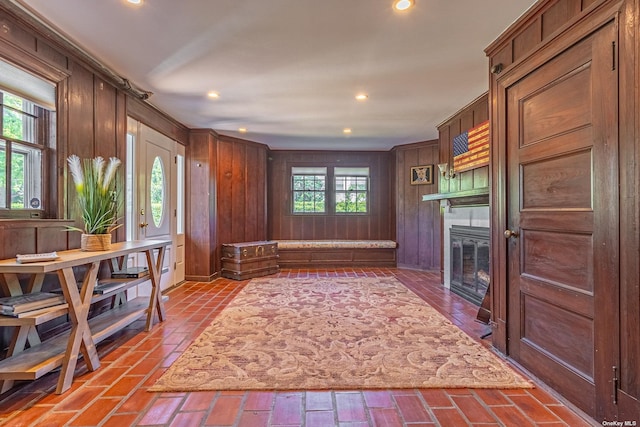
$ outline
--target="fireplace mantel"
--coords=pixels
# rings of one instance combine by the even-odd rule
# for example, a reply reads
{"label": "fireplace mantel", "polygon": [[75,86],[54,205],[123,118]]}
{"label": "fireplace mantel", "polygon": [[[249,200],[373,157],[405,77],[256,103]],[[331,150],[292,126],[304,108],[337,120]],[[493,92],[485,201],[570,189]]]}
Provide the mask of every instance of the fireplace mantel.
{"label": "fireplace mantel", "polygon": [[448,200],[451,206],[489,206],[489,188],[486,187],[469,190],[447,193],[439,193],[424,195],[422,197],[422,201],[444,200]]}

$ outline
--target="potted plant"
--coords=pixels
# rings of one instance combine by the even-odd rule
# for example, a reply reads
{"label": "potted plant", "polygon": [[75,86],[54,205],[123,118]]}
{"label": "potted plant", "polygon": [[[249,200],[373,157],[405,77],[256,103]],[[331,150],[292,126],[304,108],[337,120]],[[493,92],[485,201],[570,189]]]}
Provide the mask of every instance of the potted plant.
{"label": "potted plant", "polygon": [[81,249],[86,251],[109,250],[111,246],[111,232],[123,225],[117,223],[121,205],[115,178],[117,170],[122,161],[112,156],[107,163],[101,156],[93,159],[81,159],[76,155],[71,155],[67,160],[77,194],[77,201],[84,228],[70,227],[68,229],[82,232],[81,241]]}

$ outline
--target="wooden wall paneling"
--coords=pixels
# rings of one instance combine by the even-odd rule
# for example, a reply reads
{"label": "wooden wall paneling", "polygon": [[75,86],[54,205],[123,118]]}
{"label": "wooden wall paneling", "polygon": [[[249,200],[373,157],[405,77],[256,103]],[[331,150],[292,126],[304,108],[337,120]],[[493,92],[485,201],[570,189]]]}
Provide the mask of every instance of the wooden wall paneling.
{"label": "wooden wall paneling", "polygon": [[[250,223],[252,219],[247,216],[247,193],[245,177],[246,161],[246,146],[240,144],[226,143],[229,149],[228,154],[228,159],[231,163],[232,176],[230,182],[231,192],[231,196],[228,200],[220,199],[219,204],[229,203],[228,210],[232,219],[230,233],[224,243],[231,243],[248,241],[246,237],[248,234],[248,226],[251,227]],[[225,235],[222,229],[220,235]]]}
{"label": "wooden wall paneling", "polygon": [[67,243],[66,234],[66,226],[74,224],[72,220],[43,219],[30,219],[8,220],[2,219],[0,223],[0,259],[5,259],[14,257],[20,253],[32,253],[65,250],[69,248]]}
{"label": "wooden wall paneling", "polygon": [[398,242],[397,257],[398,266],[426,270],[436,270],[440,268],[440,248],[441,236],[439,202],[435,201],[426,202],[422,201],[422,195],[438,193],[437,176],[434,176],[434,184],[411,185],[410,168],[414,166],[425,165],[434,165],[434,175],[438,175],[437,166],[439,159],[438,140],[433,140],[394,148],[391,158],[395,160],[395,183],[396,201],[395,216],[397,221],[396,234],[396,241]]}
{"label": "wooden wall paneling", "polygon": [[582,0],[582,10],[584,10],[591,6],[593,4],[601,0]]}
{"label": "wooden wall paneling", "polygon": [[[267,236],[269,239],[276,235],[282,236],[283,234],[281,226],[282,210],[282,204],[287,203],[288,191],[283,190],[289,188],[289,184],[287,181],[283,181],[285,174],[274,174],[274,164],[280,164],[274,159],[272,151],[268,151],[267,156],[267,161],[266,165],[267,169],[267,191],[266,198],[268,215],[267,216]],[[283,193],[286,193],[279,203],[276,202],[274,192],[269,191],[270,188],[281,188]],[[278,220],[269,221],[269,217],[274,217]]]}
{"label": "wooden wall paneling", "polygon": [[225,141],[219,140],[217,153],[218,157],[217,174],[217,186],[218,190],[217,209],[217,227],[219,231],[218,236],[218,244],[227,244],[234,243],[232,233],[233,220],[230,201],[233,199],[233,167],[231,155],[232,151],[231,143]]}
{"label": "wooden wall paneling", "polygon": [[[55,175],[57,179],[49,182],[49,190],[53,196],[51,201],[56,201],[56,205],[47,207],[48,217],[53,218],[63,218],[67,217],[69,204],[67,190],[67,180],[72,178],[67,176],[66,159],[68,156],[68,115],[57,111],[56,116],[57,123],[56,130],[56,137],[51,157],[48,161],[50,168],[50,173]],[[64,79],[58,83],[56,92],[57,104],[57,108],[63,112],[68,111],[68,79]]]}
{"label": "wooden wall paneling", "polygon": [[465,131],[472,128],[476,124],[475,117],[475,105],[473,105],[468,108],[463,110],[459,115],[460,127],[461,132]]}
{"label": "wooden wall paneling", "polygon": [[[388,152],[379,158],[381,172],[376,179],[379,180],[379,188],[384,190],[374,194],[374,199],[381,208],[379,213],[378,228],[377,235],[386,235],[391,239],[395,239],[395,218],[393,214],[395,211],[392,201],[394,200],[393,195],[395,191],[395,179],[392,179],[391,173],[394,169],[394,156]],[[432,162],[435,163],[434,159],[432,156]],[[381,184],[386,182],[386,186]]]}
{"label": "wooden wall paneling", "polygon": [[[509,42],[504,44],[501,49],[491,56],[489,64],[491,70],[495,66],[499,67],[504,68],[510,65],[513,61],[514,55],[513,50],[513,44],[510,40]],[[497,70],[494,74],[499,72]]]}
{"label": "wooden wall paneling", "polygon": [[212,232],[210,224],[210,218],[213,214],[211,210],[211,199],[215,191],[215,181],[212,177],[216,166],[211,161],[212,146],[216,142],[208,130],[195,130],[191,132],[189,144],[186,149],[186,213],[185,257],[190,261],[185,264],[185,275],[188,280],[209,280],[215,274],[215,265],[212,261],[211,251],[215,251],[216,242],[211,240]]}
{"label": "wooden wall paneling", "polygon": [[0,11],[0,28],[3,28],[0,32],[0,37],[23,49],[28,52],[34,52],[36,48],[36,36],[15,22],[14,18],[4,11]]}
{"label": "wooden wall paneling", "polygon": [[638,230],[640,223],[640,200],[638,193],[640,186],[640,149],[640,66],[637,61],[640,56],[640,36],[638,28],[640,24],[640,1],[626,2],[623,13],[628,19],[620,23],[619,58],[636,58],[635,64],[631,61],[617,61],[620,69],[619,86],[627,96],[622,96],[619,103],[620,115],[619,131],[621,167],[620,174],[620,257],[620,334],[622,338],[620,344],[620,368],[619,419],[637,419],[637,401],[640,397],[640,309],[640,269],[638,263],[637,248],[640,248],[640,237]]}
{"label": "wooden wall paneling", "polygon": [[580,0],[559,0],[541,15],[542,27],[542,39],[546,39],[548,37],[568,22],[572,18],[580,13],[582,5]]}
{"label": "wooden wall paneling", "polygon": [[0,8],[0,26],[3,30],[0,34],[0,38],[8,41],[15,46],[20,47],[21,53],[11,55],[22,66],[31,71],[36,71],[28,64],[32,59],[36,59],[50,68],[53,74],[48,77],[52,81],[58,81],[61,79],[53,77],[61,70],[68,70],[70,59],[68,53],[58,47],[53,40],[49,40],[49,34],[45,34],[34,26],[33,18],[24,16],[18,17],[15,12],[16,8],[13,5],[4,3]]}
{"label": "wooden wall paneling", "polygon": [[[127,124],[126,101],[126,95],[121,91],[115,90],[114,96],[115,98],[115,127],[114,131],[115,145],[115,156],[123,161],[124,165],[128,160],[126,156]],[[115,231],[115,241],[126,241],[126,231],[125,227],[121,227]],[[126,179],[124,166],[121,166],[119,172],[119,177],[121,188],[125,189],[125,181]]]}
{"label": "wooden wall paneling", "polygon": [[[414,185],[417,189],[417,205],[418,229],[417,256],[416,265],[423,270],[433,270],[439,268],[440,239],[435,239],[438,235],[440,218],[439,211],[439,202],[435,201],[425,202],[421,200],[422,195],[429,193],[425,187],[429,187],[428,191],[437,189],[436,183],[428,185]],[[426,165],[433,164],[434,160],[438,158],[438,151],[436,143],[421,149],[419,155],[420,165]],[[436,164],[433,168],[437,169]]]}
{"label": "wooden wall paneling", "polygon": [[208,216],[203,220],[208,221],[209,234],[208,232],[209,244],[208,250],[209,258],[209,269],[211,277],[219,274],[217,263],[221,256],[218,245],[219,241],[218,233],[220,216],[218,212],[219,187],[218,172],[220,166],[218,160],[218,143],[219,145],[218,135],[210,132],[208,138],[208,170],[207,174],[208,190]]}
{"label": "wooden wall paneling", "polygon": [[255,204],[256,228],[254,235],[266,240],[267,238],[267,217],[268,215],[266,199],[267,189],[267,146],[254,146],[253,149],[255,158],[249,163],[257,166],[255,167],[260,170],[259,178],[252,174],[252,183],[255,185],[250,190],[256,199]]}
{"label": "wooden wall paneling", "polygon": [[[476,188],[489,187],[489,166],[484,166],[473,170],[473,184],[472,188]],[[474,126],[479,124],[489,119],[489,111],[488,94],[485,102],[477,104],[477,108],[474,109]]]}
{"label": "wooden wall paneling", "polygon": [[[389,172],[389,154],[385,152],[354,152],[272,151],[270,155],[269,170],[269,205],[268,228],[271,239],[388,239],[394,226],[389,224],[391,204],[388,176]],[[289,191],[290,185],[289,174],[291,166],[370,166],[370,180],[372,191],[370,195],[370,214],[361,216],[337,215],[329,212],[325,215],[294,215],[290,212],[291,204]],[[284,187],[288,191],[281,191]]]}
{"label": "wooden wall paneling", "polygon": [[[57,220],[53,220],[55,221],[36,226],[36,229],[35,253],[43,253],[55,251],[65,250],[69,249],[67,242],[67,237],[66,224],[70,225],[73,221]],[[5,256],[0,259],[6,258]]]}
{"label": "wooden wall paneling", "polygon": [[[217,229],[217,241],[216,250],[219,254],[221,244],[237,243],[267,239],[266,214],[266,203],[265,194],[267,178],[267,149],[265,145],[230,137],[219,137],[217,148],[217,162],[218,174],[216,207]],[[217,272],[222,264],[219,257],[215,258]]]}
{"label": "wooden wall paneling", "polygon": [[95,145],[95,151],[93,156],[101,156],[106,160],[117,155],[117,148],[118,141],[116,137],[116,118],[117,120],[116,111],[116,89],[98,77],[94,78],[94,92],[95,96],[94,101]]}
{"label": "wooden wall paneling", "polygon": [[13,257],[19,253],[36,253],[36,237],[37,235],[35,227],[21,226],[23,227],[8,227],[2,229],[2,238],[1,252],[0,256],[4,259]]}
{"label": "wooden wall paneling", "polygon": [[[453,139],[467,129],[463,129],[460,117],[454,118],[449,125],[449,139],[448,144],[450,152],[449,158],[447,160],[450,170],[453,166]],[[448,179],[449,191],[447,192],[455,192],[460,191],[461,183],[460,184],[461,176],[460,172],[455,171],[455,175],[456,174],[454,178]]]}
{"label": "wooden wall paneling", "polygon": [[473,178],[472,182],[473,182],[472,188],[478,188],[489,187],[489,166],[483,166],[485,167],[478,168],[473,170]]}
{"label": "wooden wall paneling", "polygon": [[[394,150],[390,150],[388,160],[389,169],[385,180],[394,184],[390,186],[388,199],[393,201],[397,199],[397,195],[399,190],[399,186],[396,177],[398,176],[397,169],[397,152]],[[391,235],[390,238],[395,241],[397,241],[397,224],[398,224],[396,203],[391,203],[388,209],[388,219],[386,223],[390,228]],[[437,170],[437,165],[433,167]]]}
{"label": "wooden wall paneling", "polygon": [[264,181],[260,176],[259,171],[256,171],[252,165],[257,165],[259,161],[258,151],[255,147],[245,146],[246,165],[243,180],[246,184],[245,207],[245,215],[247,219],[245,232],[248,238],[251,236],[258,236],[262,228],[262,224],[264,217],[259,215],[263,208],[260,204],[262,192],[260,186]]}
{"label": "wooden wall paneling", "polygon": [[[481,123],[489,119],[488,104],[488,94],[484,94],[474,100],[438,126],[440,150],[439,163],[448,163],[450,168],[453,166],[453,141],[455,137]],[[455,172],[455,177],[451,179],[444,179],[439,176],[440,193],[452,193],[460,191],[466,191],[488,186],[488,183],[484,183],[481,179],[476,179],[478,167],[477,169],[467,171]],[[479,177],[484,176],[480,173]]]}
{"label": "wooden wall paneling", "polygon": [[488,93],[486,97],[482,97],[482,98],[474,107],[474,126],[475,126],[489,119],[489,114]]}
{"label": "wooden wall paneling", "polygon": [[[521,31],[511,42],[513,49],[513,56],[514,60],[522,58],[526,53],[530,52],[533,48],[539,44],[542,39],[542,22],[539,17],[531,21],[528,26]],[[509,65],[506,62],[505,65]]]}
{"label": "wooden wall paneling", "polygon": [[187,127],[149,104],[139,99],[132,96],[127,96],[127,114],[133,118],[141,122],[183,145],[188,144],[190,131]]}
{"label": "wooden wall paneling", "polygon": [[238,210],[234,205],[239,195],[240,187],[238,180],[241,176],[234,161],[234,146],[232,142],[220,140],[218,147],[218,162],[222,176],[219,176],[219,185],[218,214],[221,220],[219,226],[218,232],[219,244],[227,244],[239,242],[243,240],[242,238],[237,236],[239,225],[233,215],[238,215],[238,219],[243,218]]}
{"label": "wooden wall paneling", "polygon": [[[406,247],[402,264],[405,265],[418,266],[420,263],[419,254],[420,256],[420,213],[421,193],[427,191],[422,189],[423,185],[409,185],[406,191],[405,204],[403,208],[405,214],[404,219],[405,234],[403,235],[402,244]],[[410,167],[422,165],[424,160],[420,158],[420,151],[417,147],[413,149],[408,150],[404,153],[408,161],[408,166],[405,174],[409,173]]]}
{"label": "wooden wall paneling", "polygon": [[393,150],[395,160],[396,168],[396,173],[394,178],[396,191],[395,205],[396,217],[396,241],[403,243],[398,245],[397,252],[397,257],[399,265],[406,259],[405,252],[407,246],[404,242],[404,238],[406,226],[404,204],[405,206],[406,192],[409,185],[409,174],[406,172],[409,168],[406,163],[406,157],[403,151],[397,148]]}
{"label": "wooden wall paneling", "polygon": [[68,146],[67,151],[69,155],[75,154],[81,158],[92,158],[95,152],[94,129],[94,85],[93,74],[85,68],[75,63],[72,66],[72,73],[69,79],[68,130]]}
{"label": "wooden wall paneling", "polygon": [[[450,127],[446,125],[439,128],[439,150],[440,150],[438,163],[449,163],[451,162],[450,158],[452,158],[452,148],[450,142],[452,140]],[[445,179],[441,174],[439,170],[436,165],[434,173],[437,175],[439,190],[440,193],[449,193],[449,180]]]}
{"label": "wooden wall paneling", "polygon": [[[81,158],[91,158],[95,155],[94,126],[94,85],[93,74],[83,66],[73,63],[70,68],[72,73],[69,79],[68,106],[67,113],[68,117],[67,148],[67,157],[74,154]],[[69,175],[67,182],[68,207],[67,218],[76,218],[76,226],[81,228],[82,225],[76,202],[76,194],[73,181]],[[71,247],[80,247],[80,233],[69,233],[69,242]]]}
{"label": "wooden wall paneling", "polygon": [[[551,1],[538,1],[524,14],[519,18],[485,49],[485,53],[491,51],[490,60],[490,66],[501,63],[506,67],[528,55],[555,34],[562,26],[566,26],[571,21],[577,21],[581,13],[596,8],[610,0],[553,0]],[[509,58],[510,53],[514,56]]]}
{"label": "wooden wall paneling", "polygon": [[41,39],[42,38],[36,38],[36,50],[41,58],[45,61],[53,65],[58,68],[63,69],[67,69],[69,65],[68,62],[68,57],[60,51]]}
{"label": "wooden wall paneling", "polygon": [[458,191],[466,191],[474,189],[474,170],[469,170],[464,172],[456,173],[456,179],[455,179],[458,184]]}

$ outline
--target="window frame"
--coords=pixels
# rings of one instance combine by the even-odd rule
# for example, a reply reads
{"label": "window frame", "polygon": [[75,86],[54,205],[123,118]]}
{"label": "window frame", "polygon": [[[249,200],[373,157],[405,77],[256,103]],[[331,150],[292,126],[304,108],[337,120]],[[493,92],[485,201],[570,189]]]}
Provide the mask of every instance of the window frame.
{"label": "window frame", "polygon": [[[0,86],[0,140],[4,141],[5,165],[5,195],[4,206],[0,208],[0,219],[29,218],[42,218],[46,216],[46,212],[55,212],[54,207],[50,206],[52,198],[48,194],[52,184],[56,177],[51,177],[48,171],[52,148],[52,142],[55,137],[55,121],[56,111],[47,109],[24,97]],[[33,150],[38,151],[40,155],[39,171],[35,170],[32,165],[35,161],[27,156],[27,163],[31,163],[30,167],[26,171],[23,187],[29,187],[29,191],[25,191],[23,208],[12,208],[12,193],[11,189],[13,178],[11,174],[12,157],[17,153],[27,154]],[[4,134],[4,117],[5,109],[32,119],[34,123],[28,128],[28,136],[32,141],[19,139]],[[23,111],[10,105],[5,105],[4,99],[5,93],[18,98],[31,104],[30,111]],[[39,186],[40,188],[39,194],[40,206],[35,208],[30,206],[30,199],[34,197],[33,191]],[[39,173],[41,182],[34,184],[34,179]]]}
{"label": "window frame", "polygon": [[[302,165],[293,165],[289,167],[290,188],[289,193],[290,199],[289,214],[296,216],[366,216],[370,215],[371,203],[371,169],[369,165],[361,165],[309,164]],[[294,176],[306,175],[302,173],[293,173],[297,169],[305,169],[306,167],[308,170],[325,168],[325,186],[324,190],[325,208],[325,212],[295,212]],[[358,193],[364,193],[366,198],[366,212],[337,212],[337,193],[347,192],[347,190],[337,190],[336,177],[349,177],[366,178],[366,191],[359,190]],[[366,170],[366,174],[349,173],[335,173],[340,170],[356,169]],[[307,175],[315,175],[311,173]]]}
{"label": "window frame", "polygon": [[[334,170],[333,184],[334,184],[333,190],[334,200],[333,212],[337,215],[365,215],[369,214],[370,206],[370,171],[367,166],[367,175],[346,174],[340,173],[336,173],[336,169],[347,169],[349,168],[335,167]],[[338,211],[338,194],[345,193],[345,201],[347,200],[346,195],[351,192],[355,193],[356,201],[356,210],[358,206],[358,194],[365,194],[365,211]],[[347,179],[349,178],[357,180],[364,179],[366,188],[362,190],[357,189],[351,190],[346,189],[342,190],[338,190],[338,184],[337,179],[343,178]]]}
{"label": "window frame", "polygon": [[[291,204],[290,211],[292,215],[301,215],[305,216],[312,215],[327,215],[329,210],[328,189],[329,178],[327,166],[308,167],[304,166],[297,167],[295,166],[290,168],[290,186]],[[315,195],[322,194],[324,202],[324,211],[296,211],[296,192],[305,193],[313,193],[315,200]],[[322,190],[307,190],[309,189],[296,190],[295,185],[295,177],[324,177],[324,185]],[[296,173],[295,169],[299,169],[298,173]]]}

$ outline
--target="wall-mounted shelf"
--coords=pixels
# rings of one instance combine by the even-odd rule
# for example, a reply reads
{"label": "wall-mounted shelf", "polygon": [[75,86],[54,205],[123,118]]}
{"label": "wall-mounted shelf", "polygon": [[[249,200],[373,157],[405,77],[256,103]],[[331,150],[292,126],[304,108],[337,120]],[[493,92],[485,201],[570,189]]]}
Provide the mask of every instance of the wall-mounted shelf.
{"label": "wall-mounted shelf", "polygon": [[423,195],[422,197],[422,201],[433,201],[448,200],[451,206],[466,206],[489,205],[489,188],[485,187],[479,188],[470,190],[447,193],[439,193]]}

